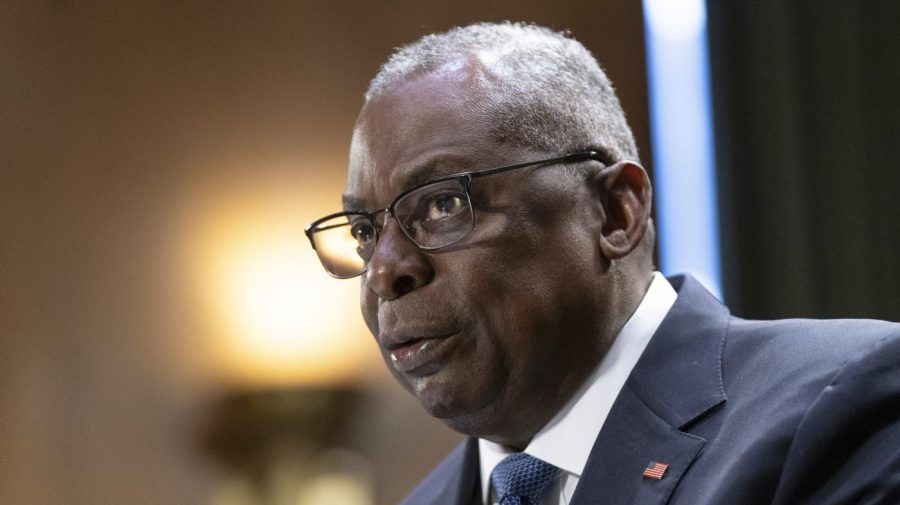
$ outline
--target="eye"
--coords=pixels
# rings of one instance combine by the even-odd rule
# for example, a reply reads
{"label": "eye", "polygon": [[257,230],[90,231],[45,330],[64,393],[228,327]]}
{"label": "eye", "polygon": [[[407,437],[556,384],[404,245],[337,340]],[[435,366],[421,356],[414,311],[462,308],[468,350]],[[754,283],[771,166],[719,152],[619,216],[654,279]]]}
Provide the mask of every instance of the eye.
{"label": "eye", "polygon": [[427,202],[425,216],[427,221],[439,220],[456,214],[465,208],[465,201],[463,196],[453,193],[444,193],[432,196]]}
{"label": "eye", "polygon": [[375,228],[369,220],[362,219],[352,223],[350,231],[352,236],[357,241],[360,248],[366,247],[375,242]]}

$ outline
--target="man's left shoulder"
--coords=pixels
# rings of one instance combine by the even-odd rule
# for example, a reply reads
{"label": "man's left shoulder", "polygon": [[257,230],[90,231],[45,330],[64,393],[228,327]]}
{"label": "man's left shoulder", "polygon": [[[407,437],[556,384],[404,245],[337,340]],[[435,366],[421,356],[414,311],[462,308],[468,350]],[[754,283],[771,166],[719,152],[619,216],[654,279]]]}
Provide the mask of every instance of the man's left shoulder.
{"label": "man's left shoulder", "polygon": [[[783,429],[798,423],[817,405],[830,401],[829,392],[836,388],[843,390],[857,389],[856,396],[878,399],[886,389],[865,387],[860,383],[867,377],[900,377],[900,324],[873,320],[816,320],[794,319],[767,321],[749,321],[732,318],[725,339],[721,365],[723,387],[731,412],[738,415],[763,414],[771,421],[784,421]],[[833,412],[828,417],[839,418],[842,412]],[[884,383],[884,388],[892,387],[889,381]]]}
{"label": "man's left shoulder", "polygon": [[[734,321],[728,333],[732,366],[745,374],[751,367],[756,375],[755,384],[768,384],[772,387],[763,396],[772,400],[765,417],[768,423],[783,421],[783,427],[791,427],[777,488],[771,503],[900,503],[900,380],[900,324],[870,320],[784,320],[767,322]],[[756,360],[769,366],[745,365]],[[734,390],[749,387],[733,382]]]}
{"label": "man's left shoulder", "polygon": [[806,412],[795,433],[786,458],[775,503],[900,503],[900,329],[900,325],[873,321],[842,321],[835,325],[848,333],[843,340],[854,340],[857,345],[847,348],[841,364]]}
{"label": "man's left shoulder", "polygon": [[900,344],[900,324],[885,321],[856,319],[816,320],[806,319],[790,319],[767,321],[757,321],[732,318],[729,326],[723,354],[723,368],[749,366],[759,363],[771,373],[781,370],[825,374],[835,374],[847,367],[854,369],[856,361],[864,368],[869,362],[885,360]]}

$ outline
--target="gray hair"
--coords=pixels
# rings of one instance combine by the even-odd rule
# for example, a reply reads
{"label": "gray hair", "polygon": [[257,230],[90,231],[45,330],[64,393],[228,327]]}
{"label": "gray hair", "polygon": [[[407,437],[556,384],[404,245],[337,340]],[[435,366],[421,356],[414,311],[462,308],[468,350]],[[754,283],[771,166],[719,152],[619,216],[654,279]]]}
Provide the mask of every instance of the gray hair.
{"label": "gray hair", "polygon": [[611,83],[592,54],[580,43],[567,34],[530,24],[505,22],[499,24],[481,23],[455,28],[443,33],[427,35],[415,42],[397,49],[371,82],[365,96],[367,102],[387,92],[393,85],[467,59],[474,59],[484,67],[487,77],[481,81],[481,90],[488,94],[494,136],[498,140],[544,151],[560,153],[591,149],[605,152],[614,161],[627,160],[639,161],[635,142]]}

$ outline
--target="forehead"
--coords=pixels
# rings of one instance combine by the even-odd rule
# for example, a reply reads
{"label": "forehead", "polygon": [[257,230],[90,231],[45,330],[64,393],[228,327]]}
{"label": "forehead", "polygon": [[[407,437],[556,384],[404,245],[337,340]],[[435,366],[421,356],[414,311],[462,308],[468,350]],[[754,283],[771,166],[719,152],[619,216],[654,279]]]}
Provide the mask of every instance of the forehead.
{"label": "forehead", "polygon": [[437,71],[402,82],[365,105],[357,122],[351,146],[348,181],[345,193],[345,208],[366,204],[366,208],[383,207],[399,192],[438,176],[484,167],[490,163],[497,146],[491,138],[485,103],[486,99],[480,84],[482,77],[477,69],[463,65]]}

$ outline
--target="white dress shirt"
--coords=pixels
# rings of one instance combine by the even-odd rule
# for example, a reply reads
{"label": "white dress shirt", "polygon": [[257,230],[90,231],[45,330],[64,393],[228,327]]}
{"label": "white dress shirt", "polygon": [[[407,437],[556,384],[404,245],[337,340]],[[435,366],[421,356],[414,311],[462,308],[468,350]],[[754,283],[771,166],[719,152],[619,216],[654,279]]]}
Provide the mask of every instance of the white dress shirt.
{"label": "white dress shirt", "polygon": [[[561,469],[556,483],[542,498],[541,505],[567,505],[572,497],[595,441],[615,400],[648,343],[677,298],[677,294],[662,274],[654,272],[652,281],[642,301],[622,329],[602,361],[564,407],[538,432],[524,451]],[[480,476],[484,503],[498,505],[490,481],[490,476],[495,466],[507,456],[515,452],[507,447],[479,438]]]}

